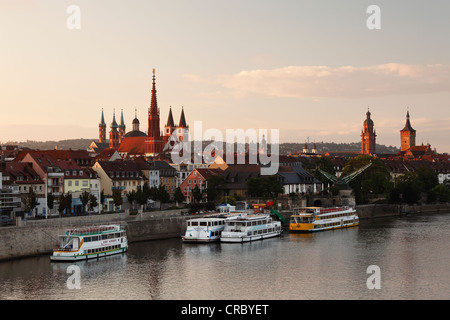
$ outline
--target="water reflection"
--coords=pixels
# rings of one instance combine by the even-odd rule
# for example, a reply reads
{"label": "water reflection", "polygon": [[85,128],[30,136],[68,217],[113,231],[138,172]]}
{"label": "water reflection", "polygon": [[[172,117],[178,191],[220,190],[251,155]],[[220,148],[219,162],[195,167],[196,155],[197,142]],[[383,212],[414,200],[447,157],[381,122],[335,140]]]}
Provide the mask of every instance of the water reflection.
{"label": "water reflection", "polygon": [[[280,237],[242,244],[226,243],[192,244],[175,239],[134,243],[130,244],[128,253],[93,260],[70,263],[51,263],[48,256],[43,256],[0,263],[0,299],[230,299],[397,299],[450,299],[450,273],[447,267],[450,263],[450,253],[448,249],[450,238],[447,228],[450,222],[450,215],[438,214],[406,218],[384,219],[362,222],[358,228],[343,229],[311,234],[291,234],[284,232]],[[378,265],[381,271],[381,290],[368,290],[366,283],[368,276],[366,270],[369,265]],[[70,289],[66,286],[69,275],[66,268],[71,265],[79,266],[81,273],[81,289]]]}

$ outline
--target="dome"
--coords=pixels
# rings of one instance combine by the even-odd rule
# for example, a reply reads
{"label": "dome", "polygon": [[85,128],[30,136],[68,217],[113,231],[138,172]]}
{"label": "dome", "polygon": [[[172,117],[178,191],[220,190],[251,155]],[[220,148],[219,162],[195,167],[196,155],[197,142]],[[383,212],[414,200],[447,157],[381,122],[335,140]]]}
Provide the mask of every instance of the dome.
{"label": "dome", "polygon": [[126,137],[139,137],[146,136],[144,132],[138,130],[134,130],[129,132],[124,135],[124,139]]}

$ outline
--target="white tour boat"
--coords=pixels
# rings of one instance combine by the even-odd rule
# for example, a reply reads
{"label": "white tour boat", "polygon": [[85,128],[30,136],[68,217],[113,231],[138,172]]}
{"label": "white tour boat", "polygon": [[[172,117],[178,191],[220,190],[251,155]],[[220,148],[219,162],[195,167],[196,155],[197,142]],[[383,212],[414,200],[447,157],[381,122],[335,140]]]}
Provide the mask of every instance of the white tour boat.
{"label": "white tour boat", "polygon": [[281,223],[280,221],[273,221],[269,214],[246,214],[239,216],[235,219],[227,220],[221,236],[221,242],[246,242],[279,236],[282,232]]}
{"label": "white tour boat", "polygon": [[290,219],[289,231],[294,233],[323,231],[328,230],[357,226],[359,225],[359,218],[355,209],[348,207],[335,207],[331,208],[311,207],[302,207],[304,208],[295,209],[293,214]]}
{"label": "white tour boat", "polygon": [[225,226],[225,222],[229,219],[234,219],[239,215],[229,213],[217,216],[191,219],[186,220],[187,226],[185,233],[182,237],[183,242],[211,242],[218,241]]}
{"label": "white tour boat", "polygon": [[128,248],[127,238],[125,229],[118,225],[105,225],[107,226],[90,227],[78,229],[74,229],[66,230],[65,234],[59,236],[59,247],[53,250],[53,255],[49,258],[53,261],[75,261],[101,257],[126,252]]}

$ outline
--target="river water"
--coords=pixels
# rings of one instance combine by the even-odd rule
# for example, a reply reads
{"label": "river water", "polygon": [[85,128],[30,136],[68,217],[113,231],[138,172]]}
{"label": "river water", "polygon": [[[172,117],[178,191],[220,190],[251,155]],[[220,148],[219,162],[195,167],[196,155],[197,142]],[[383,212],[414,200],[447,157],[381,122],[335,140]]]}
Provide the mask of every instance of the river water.
{"label": "river water", "polygon": [[446,300],[450,298],[450,214],[436,214],[364,220],[359,227],[312,234],[290,234],[285,231],[280,237],[242,244],[224,243],[198,244],[185,244],[179,239],[173,239],[131,243],[128,253],[94,260],[74,263],[51,263],[48,256],[43,256],[0,262],[0,299],[35,300],[83,299],[186,300],[225,300],[229,299],[254,300],[356,299],[371,300],[398,299],[431,299]]}

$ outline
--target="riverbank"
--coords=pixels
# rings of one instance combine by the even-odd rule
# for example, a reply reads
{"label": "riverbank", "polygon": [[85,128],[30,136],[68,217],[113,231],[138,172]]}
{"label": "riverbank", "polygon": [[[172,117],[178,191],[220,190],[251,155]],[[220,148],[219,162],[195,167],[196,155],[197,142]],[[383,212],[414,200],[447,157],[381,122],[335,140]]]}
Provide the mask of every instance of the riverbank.
{"label": "riverbank", "polygon": [[[169,211],[146,212],[136,215],[130,215],[126,213],[107,214],[77,217],[61,218],[42,220],[17,221],[17,226],[5,227],[0,228],[0,261],[37,255],[50,254],[57,243],[58,235],[63,234],[66,229],[77,227],[107,224],[123,224],[127,229],[128,239],[130,243],[134,242],[181,237],[186,229],[186,216],[181,215],[181,210],[173,210]],[[369,219],[417,214],[450,213],[450,204],[418,205],[398,205],[378,204],[358,206],[356,208],[361,221]],[[279,212],[287,222],[292,212],[287,211]]]}

